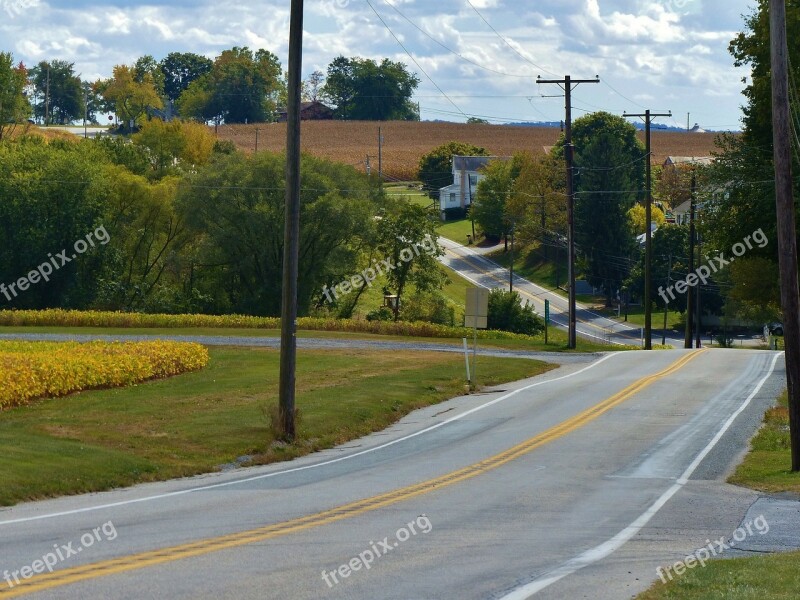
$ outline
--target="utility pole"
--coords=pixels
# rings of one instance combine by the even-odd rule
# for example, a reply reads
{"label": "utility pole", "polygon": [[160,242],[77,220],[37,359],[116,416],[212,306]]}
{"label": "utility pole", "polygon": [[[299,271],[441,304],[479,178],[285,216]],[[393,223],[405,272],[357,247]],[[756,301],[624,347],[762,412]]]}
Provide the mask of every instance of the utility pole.
{"label": "utility pole", "polygon": [[575,264],[575,234],[574,211],[575,194],[574,185],[574,147],[572,143],[572,117],[571,96],[574,88],[581,84],[592,84],[599,83],[599,76],[590,80],[574,80],[568,75],[562,80],[544,80],[537,76],[537,84],[557,84],[564,90],[566,114],[565,125],[565,143],[567,204],[568,222],[568,284],[569,306],[569,325],[568,348],[573,349],[577,348],[576,315]]}
{"label": "utility pole", "polygon": [[83,117],[84,125],[84,138],[87,139],[88,137],[87,121],[88,119],[88,89],[84,86],[84,119]]}
{"label": "utility pole", "polygon": [[511,246],[510,267],[510,271],[509,282],[510,292],[514,293],[513,292],[514,263],[514,240],[515,226],[516,225],[512,224],[511,231]]}
{"label": "utility pole", "polygon": [[785,356],[789,404],[792,472],[800,472],[800,304],[798,298],[798,262],[791,162],[792,154],[789,127],[792,118],[788,90],[788,53],[785,0],[770,0],[771,59],[772,81],[772,102],[776,191],[777,225],[781,290],[785,347]]}
{"label": "utility pole", "polygon": [[[689,274],[694,273],[695,224],[696,182],[696,175],[693,171],[691,183],[690,217],[689,248],[689,266],[688,264]],[[692,348],[693,296],[693,289],[690,285],[687,290],[686,299],[686,325],[684,345],[686,349]]]}
{"label": "utility pole", "polygon": [[45,121],[44,125],[47,127],[49,123],[49,107],[50,85],[50,66],[48,62],[47,69],[46,89],[45,100]]}
{"label": "utility pole", "polygon": [[644,292],[645,314],[645,341],[644,350],[652,350],[652,229],[651,225],[652,217],[652,161],[651,138],[651,126],[653,118],[660,117],[671,117],[673,113],[652,113],[648,109],[644,114],[632,114],[624,113],[623,117],[640,117],[645,119],[646,143],[646,203],[645,208],[646,212],[645,273],[645,288]]}
{"label": "utility pole", "polygon": [[[702,344],[701,336],[702,322],[701,312],[702,304],[702,282],[699,282],[697,288],[697,294],[695,306],[696,316],[696,348],[701,348]],[[699,230],[696,226],[697,246],[697,264],[699,268],[702,257],[702,238]]]}
{"label": "utility pole", "polygon": [[280,433],[288,442],[295,439],[295,408],[297,337],[297,305],[299,258],[301,177],[300,171],[301,131],[300,110],[301,106],[303,23],[303,0],[291,0],[287,118],[286,199],[283,274],[279,398]]}
{"label": "utility pole", "polygon": [[378,136],[378,167],[379,181],[383,182],[382,157],[382,150],[383,142],[382,127],[379,127]]}
{"label": "utility pole", "polygon": [[[668,304],[669,303],[665,302],[664,313],[664,319],[662,335],[662,346],[666,346],[666,332],[668,324]],[[672,259],[671,252],[669,256],[668,269],[668,273],[665,286],[665,289],[668,289],[671,281]]]}

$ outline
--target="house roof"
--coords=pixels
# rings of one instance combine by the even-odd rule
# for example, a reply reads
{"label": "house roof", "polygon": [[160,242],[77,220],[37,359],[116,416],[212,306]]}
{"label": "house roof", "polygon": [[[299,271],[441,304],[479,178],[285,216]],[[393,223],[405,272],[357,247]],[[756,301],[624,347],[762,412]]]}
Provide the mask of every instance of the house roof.
{"label": "house roof", "polygon": [[490,162],[494,160],[509,160],[509,157],[489,156],[463,156],[453,155],[453,167],[454,171],[461,171],[476,172],[483,168]]}
{"label": "house roof", "polygon": [[704,157],[675,156],[668,156],[664,164],[666,166],[682,164],[695,164],[707,166],[713,164],[715,158],[706,156]]}
{"label": "house roof", "polygon": [[687,200],[672,210],[674,215],[681,215],[688,214],[691,210],[691,200]]}

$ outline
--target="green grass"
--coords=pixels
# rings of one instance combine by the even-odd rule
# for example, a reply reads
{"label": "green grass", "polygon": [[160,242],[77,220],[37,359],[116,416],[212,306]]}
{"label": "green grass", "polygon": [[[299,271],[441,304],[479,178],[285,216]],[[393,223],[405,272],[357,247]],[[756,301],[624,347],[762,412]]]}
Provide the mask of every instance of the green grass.
{"label": "green grass", "polygon": [[[438,226],[438,231],[441,236],[461,244],[467,245],[468,240],[467,236],[473,234],[472,222],[468,219],[463,219],[443,222]],[[477,239],[473,239],[473,243],[480,243],[483,239],[482,233],[476,224],[476,230]]]}
{"label": "green grass", "polygon": [[[532,247],[516,247],[514,254],[514,267],[515,273],[540,286],[553,290],[565,287],[567,276],[566,254],[564,250],[558,250],[548,247],[546,256],[543,248],[537,244]],[[511,255],[509,243],[509,251],[500,250],[491,254],[489,258],[505,268],[509,268]],[[558,256],[558,267],[555,261]]]}
{"label": "green grass", "polygon": [[664,585],[660,580],[649,590],[637,596],[637,600],[785,600],[797,599],[800,586],[800,553],[793,553],[747,558],[713,560],[707,563],[705,567],[697,566]]}
{"label": "green grass", "polygon": [[397,197],[406,197],[412,203],[424,208],[433,208],[434,202],[427,194],[419,189],[419,183],[415,182],[404,182],[384,185],[384,191],[388,196]]}
{"label": "green grass", "polygon": [[800,493],[800,474],[791,472],[788,395],[785,391],[777,405],[766,413],[763,426],[751,442],[751,451],[729,480],[730,483],[766,492],[789,492]]}
{"label": "green grass", "polygon": [[[638,596],[638,600],[739,600],[792,599],[797,598],[800,587],[800,552],[748,558],[717,560],[710,561],[705,568],[697,567],[665,584],[659,580],[646,592]],[[785,391],[777,405],[766,413],[763,426],[751,442],[751,450],[743,462],[729,479],[730,483],[769,493],[784,492],[800,493],[800,474],[791,473],[788,407],[788,396]]]}
{"label": "green grass", "polygon": [[[241,456],[252,456],[252,464],[284,460],[325,448],[383,429],[411,411],[463,393],[463,357],[456,354],[377,351],[300,351],[298,359],[297,406],[300,412],[297,441],[291,445],[275,442],[264,408],[276,406],[279,352],[263,349],[211,348],[211,364],[202,371],[122,389],[87,392],[59,399],[48,399],[0,413],[0,454],[4,458],[0,472],[0,505],[67,494],[83,493],[213,471]],[[533,376],[553,368],[543,363],[524,359],[481,357],[481,384],[490,385]]]}

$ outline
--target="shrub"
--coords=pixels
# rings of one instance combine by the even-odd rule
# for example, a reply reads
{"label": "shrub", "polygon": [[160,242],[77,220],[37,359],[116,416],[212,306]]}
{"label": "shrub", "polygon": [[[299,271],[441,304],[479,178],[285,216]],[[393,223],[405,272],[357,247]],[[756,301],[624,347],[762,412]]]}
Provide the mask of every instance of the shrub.
{"label": "shrub", "polygon": [[535,313],[534,309],[527,301],[523,306],[518,292],[509,292],[497,289],[491,291],[489,299],[488,324],[489,329],[495,329],[528,335],[535,335],[543,331],[545,326],[543,319]]}

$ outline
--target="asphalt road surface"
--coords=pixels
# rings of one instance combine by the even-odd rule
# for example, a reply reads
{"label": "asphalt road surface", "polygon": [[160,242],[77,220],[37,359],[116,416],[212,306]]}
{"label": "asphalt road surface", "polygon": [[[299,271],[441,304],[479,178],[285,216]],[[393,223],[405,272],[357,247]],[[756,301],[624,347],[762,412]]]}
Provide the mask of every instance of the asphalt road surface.
{"label": "asphalt road surface", "polygon": [[[657,578],[656,568],[671,564],[713,540],[729,539],[762,499],[756,493],[724,484],[725,475],[739,460],[764,411],[783,387],[783,355],[749,350],[676,351],[611,353],[582,364],[573,363],[540,377],[417,411],[386,431],[289,463],[222,473],[104,493],[20,505],[0,512],[0,599],[28,594],[45,599],[99,598],[396,599],[630,598]],[[737,552],[757,543],[781,549],[798,538],[775,512],[768,535],[754,529]],[[53,571],[25,579],[26,574],[51,562]]]}
{"label": "asphalt road surface", "polygon": [[[466,279],[477,285],[491,289],[498,288],[509,289],[509,271],[483,256],[480,251],[457,243],[445,238],[439,238],[439,243],[445,250],[445,255],[440,257],[440,261]],[[609,319],[592,311],[578,303],[576,307],[576,331],[579,336],[592,341],[614,345],[630,345],[641,346],[641,328],[632,326]],[[568,302],[565,297],[516,275],[514,275],[514,290],[518,292],[523,300],[532,303],[538,314],[544,315],[545,300],[550,300],[551,320],[554,325],[563,329],[568,330]],[[666,343],[678,347],[683,347],[684,336],[667,330]],[[653,343],[661,343],[663,333],[657,329],[658,315],[653,314]]]}

